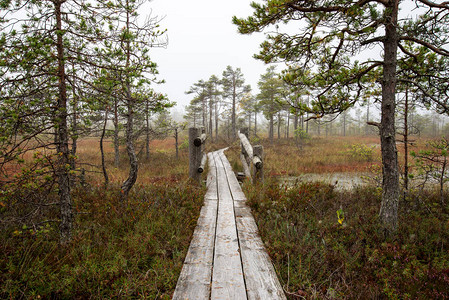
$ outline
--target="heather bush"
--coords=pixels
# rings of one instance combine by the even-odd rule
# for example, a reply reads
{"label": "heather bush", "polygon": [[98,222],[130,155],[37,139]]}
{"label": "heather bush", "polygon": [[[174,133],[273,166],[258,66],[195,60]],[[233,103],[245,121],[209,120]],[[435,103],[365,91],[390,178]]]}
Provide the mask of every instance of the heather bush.
{"label": "heather bush", "polygon": [[[375,187],[359,187],[351,191],[336,191],[333,186],[316,183],[297,182],[295,186],[280,186],[278,182],[272,181],[261,187],[245,186],[246,193],[261,235],[287,294],[292,299],[306,298],[323,299],[327,298],[344,299],[362,298],[369,299],[378,298],[401,299],[443,299],[449,297],[449,225],[446,214],[440,209],[438,193],[433,192],[423,195],[412,193],[402,206],[399,232],[394,240],[385,240],[378,225],[377,218],[381,196],[381,190]],[[420,198],[421,207],[415,207],[413,203],[419,202],[414,198]]]}

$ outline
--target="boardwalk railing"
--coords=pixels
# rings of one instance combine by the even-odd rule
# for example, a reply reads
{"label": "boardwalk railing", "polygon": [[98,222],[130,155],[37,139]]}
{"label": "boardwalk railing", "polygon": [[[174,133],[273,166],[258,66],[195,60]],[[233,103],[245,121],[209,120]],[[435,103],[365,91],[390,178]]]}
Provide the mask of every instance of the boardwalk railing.
{"label": "boardwalk railing", "polygon": [[248,128],[242,128],[239,133],[239,136],[241,144],[241,153],[240,158],[242,162],[245,174],[253,183],[259,182],[263,182],[263,145],[258,145],[252,146],[248,139]]}
{"label": "boardwalk railing", "polygon": [[189,128],[189,177],[198,182],[200,181],[201,173],[203,173],[207,159],[207,155],[204,152],[204,145],[207,138],[204,128]]}

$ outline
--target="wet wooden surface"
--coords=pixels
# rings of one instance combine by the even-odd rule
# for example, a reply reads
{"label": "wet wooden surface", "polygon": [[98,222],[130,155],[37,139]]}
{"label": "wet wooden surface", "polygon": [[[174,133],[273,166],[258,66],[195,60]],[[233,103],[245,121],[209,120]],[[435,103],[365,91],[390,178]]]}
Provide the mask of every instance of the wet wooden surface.
{"label": "wet wooden surface", "polygon": [[250,208],[245,204],[246,198],[222,149],[208,154],[209,172],[207,178],[207,191],[204,204],[177,284],[173,299],[286,299],[271,262],[258,233],[257,226],[251,214]]}

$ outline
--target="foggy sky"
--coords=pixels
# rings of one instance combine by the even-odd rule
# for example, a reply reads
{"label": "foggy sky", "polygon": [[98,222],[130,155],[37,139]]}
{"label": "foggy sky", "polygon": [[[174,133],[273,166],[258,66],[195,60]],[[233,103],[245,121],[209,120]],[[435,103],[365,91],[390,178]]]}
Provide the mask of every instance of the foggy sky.
{"label": "foggy sky", "polygon": [[[246,17],[252,14],[253,10],[250,6],[251,0],[228,0],[224,1],[210,0],[153,0],[146,7],[150,8],[152,16],[164,17],[160,23],[161,28],[166,28],[169,41],[167,49],[151,49],[151,58],[158,64],[159,78],[166,80],[165,84],[154,87],[156,91],[167,94],[170,100],[178,103],[178,111],[190,102],[192,95],[184,95],[186,91],[196,82],[201,79],[208,80],[211,75],[220,76],[228,64],[235,68],[240,67],[246,79],[246,83],[251,85],[254,93],[257,89],[257,82],[268,66],[252,57],[255,53],[259,52],[259,45],[264,39],[264,34],[242,35],[237,32],[237,26],[232,24],[232,16]],[[140,12],[142,17],[150,12]]]}

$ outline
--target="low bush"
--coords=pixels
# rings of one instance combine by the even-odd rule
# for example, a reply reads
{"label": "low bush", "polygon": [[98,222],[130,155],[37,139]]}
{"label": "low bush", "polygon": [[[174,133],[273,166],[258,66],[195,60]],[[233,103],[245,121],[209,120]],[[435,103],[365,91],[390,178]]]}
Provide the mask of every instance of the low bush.
{"label": "low bush", "polygon": [[439,206],[438,192],[424,195],[412,194],[406,202],[401,203],[400,228],[395,240],[385,241],[378,225],[377,219],[381,198],[381,190],[374,187],[360,187],[350,191],[335,191],[333,186],[316,183],[306,183],[298,182],[294,187],[280,186],[277,182],[273,181],[265,185],[262,192],[259,187],[245,186],[248,202],[252,209],[262,238],[271,257],[285,291],[290,299],[351,299],[355,298],[374,299],[444,299],[449,298],[449,228],[448,217]]}
{"label": "low bush", "polygon": [[350,153],[351,157],[359,161],[365,161],[369,162],[373,161],[374,151],[375,146],[370,147],[364,144],[353,144],[348,152]]}
{"label": "low bush", "polygon": [[175,180],[166,180],[162,182],[144,186],[136,186],[133,193],[129,198],[128,207],[124,210],[119,202],[120,186],[114,185],[105,190],[101,185],[76,189],[73,194],[76,219],[73,242],[62,248],[58,243],[57,225],[48,225],[37,231],[33,229],[0,232],[2,242],[0,246],[0,298],[6,299],[61,298],[92,298],[97,299],[120,298],[151,298],[170,299],[177,282],[203,200],[204,190]]}

